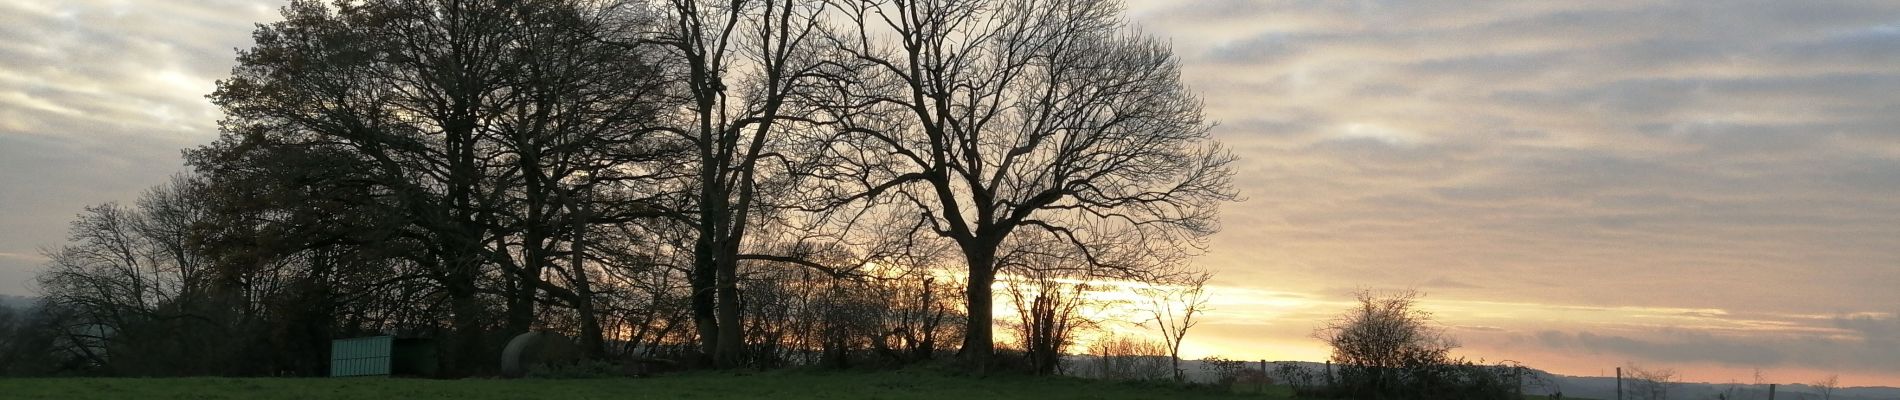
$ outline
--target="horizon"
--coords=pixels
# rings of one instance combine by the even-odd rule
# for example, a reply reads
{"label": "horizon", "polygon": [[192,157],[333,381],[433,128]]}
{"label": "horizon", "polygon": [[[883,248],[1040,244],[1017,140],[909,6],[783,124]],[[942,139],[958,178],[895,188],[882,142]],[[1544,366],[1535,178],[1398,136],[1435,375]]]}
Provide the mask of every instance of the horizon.
{"label": "horizon", "polygon": [[[1513,361],[1561,375],[1594,376],[1625,365],[1675,369],[1684,381],[1748,381],[1758,368],[1770,381],[1805,384],[1838,373],[1842,386],[1900,386],[1900,244],[1900,76],[1900,4],[1831,2],[1505,4],[1239,1],[1129,1],[1126,18],[1174,47],[1184,82],[1200,96],[1215,136],[1238,156],[1233,183],[1246,200],[1222,206],[1220,230],[1193,264],[1213,271],[1211,309],[1186,338],[1182,356],[1320,362],[1328,355],[1313,328],[1349,307],[1353,289],[1417,289],[1427,294],[1420,302],[1462,345],[1454,356]],[[216,139],[219,111],[204,98],[235,64],[235,49],[250,47],[254,25],[278,20],[282,0],[158,2],[0,0],[0,97],[0,293],[36,297],[32,279],[46,261],[39,250],[63,245],[69,221],[87,205],[132,202],[140,192],[185,169],[179,151]]]}

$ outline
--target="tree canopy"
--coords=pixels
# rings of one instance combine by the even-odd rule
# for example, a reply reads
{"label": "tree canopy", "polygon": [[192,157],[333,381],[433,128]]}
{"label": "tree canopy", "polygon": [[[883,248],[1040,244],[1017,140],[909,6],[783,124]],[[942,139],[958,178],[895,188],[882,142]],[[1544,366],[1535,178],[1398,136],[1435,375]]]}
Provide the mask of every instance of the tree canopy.
{"label": "tree canopy", "polygon": [[1232,200],[1230,155],[1215,142],[1167,44],[1128,26],[1118,2],[1097,0],[918,1],[740,0],[297,0],[282,9],[284,20],[260,25],[210,99],[225,114],[217,141],[185,151],[192,171],[154,189],[134,204],[90,206],[72,225],[72,243],[49,252],[53,266],[39,278],[47,299],[30,319],[7,314],[8,327],[29,321],[46,334],[33,337],[70,369],[121,374],[322,374],[329,339],[374,334],[434,338],[448,376],[489,375],[506,338],[536,330],[572,335],[588,357],[608,360],[667,359],[695,367],[900,364],[946,356],[954,348],[978,370],[989,366],[996,346],[993,285],[1014,285],[1027,342],[1044,373],[1054,371],[1087,285],[1069,281],[1134,280],[1163,287],[1197,275],[1187,263],[1217,225],[1218,204]]}

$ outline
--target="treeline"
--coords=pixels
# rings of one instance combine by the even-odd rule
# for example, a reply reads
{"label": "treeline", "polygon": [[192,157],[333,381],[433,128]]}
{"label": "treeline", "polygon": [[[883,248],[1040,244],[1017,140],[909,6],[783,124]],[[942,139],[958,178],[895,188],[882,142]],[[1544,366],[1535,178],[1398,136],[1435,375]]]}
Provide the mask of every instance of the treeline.
{"label": "treeline", "polygon": [[949,356],[978,371],[995,365],[997,298],[1019,312],[1004,314],[1037,371],[1050,371],[1087,319],[1079,314],[1092,282],[1118,281],[1165,289],[1206,279],[1184,264],[1217,227],[1217,204],[1232,200],[1230,154],[1209,138],[1199,100],[1183,86],[1169,46],[1128,26],[1117,0],[914,1],[908,0],[341,0],[329,3],[301,0],[283,8],[284,21],[261,25],[210,98],[225,114],[216,142],[184,151],[191,172],[150,190],[133,204],[89,206],[71,225],[70,244],[50,251],[36,310],[9,317],[5,346],[44,349],[0,356],[9,373],[322,375],[330,339],[372,334],[435,337],[449,376],[490,374],[506,339],[529,330],[560,331],[595,359],[663,358],[703,367],[899,364]]}

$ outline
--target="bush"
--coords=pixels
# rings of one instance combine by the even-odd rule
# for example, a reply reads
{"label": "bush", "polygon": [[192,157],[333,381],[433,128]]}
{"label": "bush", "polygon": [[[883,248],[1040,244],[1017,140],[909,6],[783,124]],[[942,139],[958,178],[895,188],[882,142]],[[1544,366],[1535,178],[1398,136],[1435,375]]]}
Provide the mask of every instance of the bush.
{"label": "bush", "polygon": [[1330,397],[1331,383],[1319,373],[1294,363],[1276,363],[1270,375],[1285,383],[1300,397]]}
{"label": "bush", "polygon": [[1511,378],[1517,366],[1492,366],[1449,357],[1449,352],[1457,344],[1432,322],[1432,314],[1415,306],[1421,294],[1415,291],[1380,293],[1361,291],[1357,294],[1359,305],[1320,328],[1314,335],[1332,345],[1337,374],[1321,376],[1323,382],[1314,380],[1311,371],[1286,371],[1286,380],[1303,396],[1381,399],[1510,399],[1516,395],[1516,381]]}
{"label": "bush", "polygon": [[1394,368],[1335,365],[1331,377],[1327,372],[1291,363],[1278,364],[1271,375],[1289,386],[1298,397],[1308,398],[1397,399],[1476,399],[1514,399],[1516,395],[1514,374],[1518,373],[1518,365],[1491,365],[1460,359],[1408,365]]}
{"label": "bush", "polygon": [[975,364],[964,357],[949,357],[933,362],[922,363],[921,368],[931,369],[953,376],[962,376],[970,374],[985,375],[1034,375],[1035,369],[1031,362],[1027,353],[1006,343],[996,343],[991,356],[986,364]]}
{"label": "bush", "polygon": [[1170,356],[1165,346],[1159,342],[1123,337],[1105,337],[1092,343],[1089,350],[1093,358],[1091,372],[1098,378],[1108,380],[1152,380],[1167,379],[1173,376]]}
{"label": "bush", "polygon": [[1232,387],[1247,370],[1245,361],[1227,359],[1216,356],[1210,356],[1202,359],[1204,369],[1213,379],[1213,383],[1221,387]]}

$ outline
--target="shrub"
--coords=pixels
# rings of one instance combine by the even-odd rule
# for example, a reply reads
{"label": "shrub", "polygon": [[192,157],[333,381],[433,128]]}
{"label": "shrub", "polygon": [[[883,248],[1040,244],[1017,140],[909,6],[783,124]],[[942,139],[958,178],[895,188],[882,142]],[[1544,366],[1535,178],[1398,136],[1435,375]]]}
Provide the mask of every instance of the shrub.
{"label": "shrub", "polygon": [[1170,356],[1164,344],[1158,342],[1126,337],[1109,336],[1096,341],[1090,345],[1090,352],[1093,357],[1091,370],[1097,378],[1108,380],[1151,380],[1166,379],[1173,376]]}
{"label": "shrub", "polygon": [[1365,399],[1509,399],[1515,395],[1515,381],[1510,378],[1516,366],[1492,366],[1449,357],[1449,352],[1457,344],[1440,329],[1433,325],[1432,314],[1416,307],[1420,293],[1413,291],[1382,293],[1361,290],[1357,295],[1359,305],[1321,327],[1314,335],[1332,345],[1337,374],[1323,377],[1323,383],[1316,391],[1310,371],[1300,371],[1287,379],[1302,395]]}
{"label": "shrub", "polygon": [[1227,359],[1216,356],[1210,356],[1202,359],[1204,369],[1213,379],[1213,383],[1221,387],[1232,387],[1247,370],[1245,361]]}
{"label": "shrub", "polygon": [[1285,383],[1300,397],[1331,397],[1330,394],[1332,386],[1322,374],[1294,363],[1276,363],[1270,375]]}

